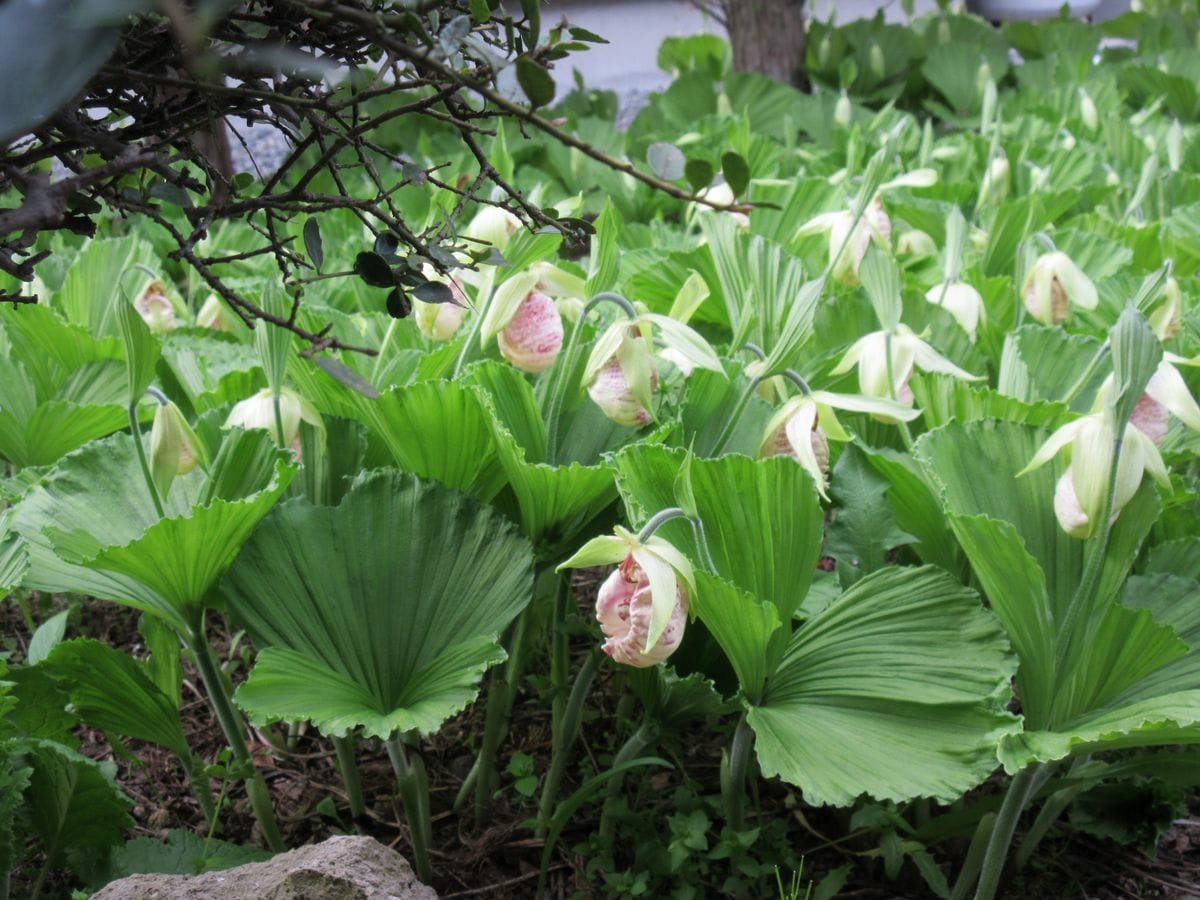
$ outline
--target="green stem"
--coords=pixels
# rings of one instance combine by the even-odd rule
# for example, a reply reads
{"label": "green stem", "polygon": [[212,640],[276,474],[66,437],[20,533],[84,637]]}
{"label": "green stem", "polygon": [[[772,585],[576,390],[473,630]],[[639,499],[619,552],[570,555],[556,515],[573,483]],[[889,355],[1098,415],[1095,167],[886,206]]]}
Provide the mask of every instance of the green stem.
{"label": "green stem", "polygon": [[215,829],[217,822],[217,813],[210,790],[210,783],[203,767],[197,759],[189,755],[180,758],[180,763],[188,778],[194,794],[204,816],[206,824],[210,830]]}
{"label": "green stem", "polygon": [[[477,827],[482,827],[486,820],[496,782],[495,757],[508,724],[525,662],[525,644],[530,614],[528,609],[517,618],[508,648],[508,659],[502,681],[495,679],[489,689],[481,747],[474,768],[475,821]],[[470,775],[463,787],[469,791]]]}
{"label": "green stem", "polygon": [[687,517],[687,512],[679,507],[670,507],[655,514],[640,531],[637,537],[638,543],[643,543],[653,536],[662,525],[674,519]]}
{"label": "green stem", "polygon": [[993,827],[982,863],[981,873],[974,900],[991,900],[995,897],[1016,826],[1030,794],[1037,766],[1029,766],[1013,777]]}
{"label": "green stem", "polygon": [[[488,276],[490,284],[487,289],[487,299],[480,306],[472,320],[471,327],[464,341],[461,349],[456,359],[451,376],[451,380],[457,380],[465,363],[471,347],[475,345],[482,327],[482,324],[495,292],[495,278],[493,274]],[[481,288],[480,294],[484,293]]]}
{"label": "green stem", "polygon": [[158,516],[165,519],[165,511],[154,480],[142,441],[142,434],[138,420],[136,403],[129,405],[129,419],[135,447],[142,473]]}
{"label": "green stem", "polygon": [[623,296],[614,292],[600,292],[586,304],[573,325],[566,349],[558,366],[553,387],[548,399],[547,422],[547,452],[546,461],[551,465],[557,464],[558,441],[561,413],[569,380],[576,369],[579,340],[588,315],[598,305],[605,302],[617,304],[631,321],[636,321],[638,315],[631,302]]}
{"label": "green stem", "polygon": [[754,735],[743,713],[740,717],[732,739],[728,756],[728,773],[722,784],[727,825],[736,832],[745,831],[745,783],[753,748]]}
{"label": "green stem", "polygon": [[740,419],[751,396],[758,386],[762,379],[758,377],[752,379],[739,397],[737,402],[709,455],[713,457],[719,456],[732,434],[737,423]]}
{"label": "green stem", "polygon": [[254,764],[247,745],[242,720],[234,709],[224,680],[203,633],[203,622],[200,627],[187,636],[187,642],[217,718],[236,761],[246,772],[246,789],[256,818],[268,848],[277,853],[283,851],[285,847],[275,816],[266,784],[261,772]]}
{"label": "green stem", "polygon": [[[648,747],[658,740],[658,725],[644,719],[637,729],[626,740],[613,758],[611,767],[615,768],[639,756]],[[616,775],[608,782],[607,789],[608,802],[606,802],[601,818],[598,831],[602,842],[612,840],[615,829],[615,823],[611,814],[610,804],[619,795],[623,779],[622,775]]]}
{"label": "green stem", "polygon": [[285,437],[281,409],[281,393],[276,387],[272,392],[272,403],[276,434],[277,447],[285,448]]}
{"label": "green stem", "polygon": [[949,900],[965,900],[971,887],[977,881],[982,864],[983,857],[995,825],[996,812],[985,813],[980,820],[974,832],[961,869]]}
{"label": "green stem", "polygon": [[429,848],[432,842],[428,778],[420,754],[414,752],[410,757],[400,732],[394,732],[385,743],[396,777],[402,804],[409,830],[414,859],[414,866],[419,878],[427,884],[430,880]]}
{"label": "green stem", "polygon": [[365,814],[365,806],[360,773],[355,756],[353,737],[333,737],[338,769],[346,791],[350,814],[352,818],[357,819]]}
{"label": "green stem", "polygon": [[594,649],[586,659],[576,678],[569,699],[564,708],[562,716],[554,725],[552,739],[552,758],[539,803],[539,822],[538,835],[543,837],[557,802],[559,789],[566,769],[568,754],[578,734],[584,702],[598,668],[600,651]]}
{"label": "green stem", "polygon": [[710,574],[718,574],[718,570],[711,554],[702,520],[698,516],[690,519],[700,557],[701,564]]}
{"label": "green stem", "polygon": [[40,870],[36,880],[31,888],[30,900],[39,900],[44,884],[49,872],[50,862],[49,858],[47,858]]}
{"label": "green stem", "polygon": [[1067,808],[1084,789],[1084,785],[1076,785],[1057,792],[1050,797],[1042,807],[1017,851],[1015,859],[1015,866],[1019,871],[1026,866],[1035,850],[1053,825]]}

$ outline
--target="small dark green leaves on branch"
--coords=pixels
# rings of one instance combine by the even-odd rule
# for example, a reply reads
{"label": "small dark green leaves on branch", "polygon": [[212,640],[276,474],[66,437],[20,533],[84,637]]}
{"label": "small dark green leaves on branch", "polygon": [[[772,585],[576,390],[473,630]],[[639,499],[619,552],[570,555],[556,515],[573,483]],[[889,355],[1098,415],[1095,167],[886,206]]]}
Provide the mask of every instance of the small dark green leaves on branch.
{"label": "small dark green leaves on branch", "polygon": [[378,252],[365,251],[360,253],[355,257],[354,271],[367,284],[374,287],[389,288],[394,286],[395,280],[390,267],[384,259]]}
{"label": "small dark green leaves on branch", "polygon": [[394,288],[389,294],[386,303],[386,308],[389,315],[393,318],[398,319],[407,317],[411,312],[411,302],[406,292],[398,288]]}
{"label": "small dark green leaves on branch", "polygon": [[532,108],[542,107],[551,103],[555,96],[556,88],[553,78],[547,70],[527,56],[522,56],[515,61],[518,83],[528,98]]}
{"label": "small dark green leaves on branch", "polygon": [[306,220],[303,230],[303,237],[306,251],[315,268],[319,271],[322,267],[324,262],[323,243],[318,220],[315,216],[311,216]]}
{"label": "small dark green leaves on branch", "polygon": [[427,281],[414,289],[413,295],[424,302],[441,304],[446,303],[460,305],[449,285],[434,281]]}
{"label": "small dark green leaves on branch", "polygon": [[713,165],[702,159],[692,159],[687,161],[684,170],[684,175],[692,189],[697,192],[711,185],[714,173]]}
{"label": "small dark green leaves on branch", "polygon": [[376,237],[373,246],[373,251],[389,263],[395,263],[397,260],[397,250],[399,246],[399,240],[392,234],[388,232],[383,232]]}
{"label": "small dark green leaves on branch", "polygon": [[746,161],[740,154],[731,151],[723,154],[721,159],[722,173],[727,183],[735,196],[741,198],[744,194],[749,185],[750,177],[749,167]]}
{"label": "small dark green leaves on branch", "polygon": [[686,164],[686,160],[682,151],[673,144],[665,142],[657,142],[650,145],[647,151],[647,161],[656,176],[666,181],[674,181],[684,176]]}

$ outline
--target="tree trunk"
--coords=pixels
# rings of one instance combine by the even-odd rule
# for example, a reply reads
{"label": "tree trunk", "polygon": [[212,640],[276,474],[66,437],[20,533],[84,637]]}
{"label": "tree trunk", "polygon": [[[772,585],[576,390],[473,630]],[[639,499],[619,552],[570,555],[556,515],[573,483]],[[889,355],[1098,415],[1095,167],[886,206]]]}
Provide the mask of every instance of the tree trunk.
{"label": "tree trunk", "polygon": [[807,83],[804,70],[805,35],[803,15],[803,0],[725,0],[725,18],[733,55],[733,67],[735,71],[756,72],[803,89]]}

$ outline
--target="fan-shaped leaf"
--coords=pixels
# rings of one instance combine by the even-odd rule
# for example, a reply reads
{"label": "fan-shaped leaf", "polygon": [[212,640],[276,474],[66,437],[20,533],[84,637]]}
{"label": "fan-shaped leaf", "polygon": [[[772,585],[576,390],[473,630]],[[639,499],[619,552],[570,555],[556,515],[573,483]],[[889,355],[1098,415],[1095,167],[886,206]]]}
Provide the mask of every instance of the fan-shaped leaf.
{"label": "fan-shaped leaf", "polygon": [[997,740],[1018,727],[1018,720],[1004,712],[1014,663],[998,622],[981,606],[976,595],[936,568],[887,569],[866,576],[795,633],[775,674],[768,680],[765,699],[748,711],[748,721],[756,733],[759,760],[765,775],[777,775],[802,788],[808,803],[846,805],[863,792],[882,799],[903,800],[922,795],[950,801],[985,778],[995,766]]}
{"label": "fan-shaped leaf", "polygon": [[336,507],[315,507],[299,497],[283,505],[253,535],[222,585],[232,613],[264,650],[257,667],[236,696],[255,719],[310,718],[331,733],[339,734],[357,726],[383,738],[399,727],[430,731],[471,699],[485,667],[504,657],[494,640],[528,601],[532,590],[532,548],[503,517],[461,494],[390,469],[363,476]]}

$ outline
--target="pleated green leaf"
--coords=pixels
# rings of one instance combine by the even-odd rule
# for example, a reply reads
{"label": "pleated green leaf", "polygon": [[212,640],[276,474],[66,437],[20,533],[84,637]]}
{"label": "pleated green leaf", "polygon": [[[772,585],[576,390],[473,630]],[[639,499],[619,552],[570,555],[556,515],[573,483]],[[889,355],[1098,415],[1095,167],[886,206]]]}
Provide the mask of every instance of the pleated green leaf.
{"label": "pleated green leaf", "polygon": [[416,728],[428,734],[473,699],[485,668],[505,657],[496,637],[530,600],[533,579],[531,546],[505,518],[463,494],[391,469],[362,476],[337,507],[315,507],[301,497],[284,504],[258,528],[221,585],[231,613],[263,650],[249,680],[238,690],[237,699],[256,721],[307,718],[332,735],[358,728],[381,738],[398,729]]}
{"label": "pleated green leaf", "polygon": [[773,672],[783,650],[790,631],[781,628],[778,611],[772,603],[762,601],[725,580],[698,570],[695,574],[697,590],[689,609],[702,620],[729,659],[744,693],[753,700],[760,696],[767,677]]}
{"label": "pleated green leaf", "polygon": [[77,714],[88,724],[111,734],[152,742],[186,758],[190,751],[180,723],[178,707],[146,675],[143,664],[105,643],[88,639],[77,639],[58,644],[50,654],[46,664],[51,673],[67,680],[67,690]]}
{"label": "pleated green leaf", "polygon": [[794,634],[761,703],[750,708],[747,718],[757,737],[758,759],[765,775],[778,776],[802,789],[808,803],[846,805],[862,794],[899,801],[925,795],[948,803],[987,777],[996,765],[996,747],[1002,736],[1019,728],[1019,721],[1005,711],[1014,662],[998,621],[981,606],[977,595],[937,568],[906,569],[891,567],[865,577]]}
{"label": "pleated green leaf", "polygon": [[[777,606],[780,622],[789,622],[807,593],[815,573],[821,547],[823,518],[812,480],[793,459],[780,457],[754,460],[737,454],[714,459],[694,459],[691,465],[692,488],[717,573],[740,588]],[[673,483],[686,454],[684,450],[637,444],[624,449],[614,457],[618,485],[632,521],[641,523],[660,510],[676,505]],[[693,561],[701,559],[690,523],[679,518],[664,525],[658,533],[676,545]]]}
{"label": "pleated green leaf", "polygon": [[9,509],[0,510],[0,595],[6,595],[15,587],[20,584],[28,566],[28,557],[24,546],[15,534],[10,532],[15,516],[15,510]]}
{"label": "pleated green leaf", "polygon": [[505,484],[505,473],[498,458],[490,419],[474,390],[460,382],[430,381],[392,389],[375,401],[364,401],[361,406],[366,422],[400,468],[424,478],[429,478],[487,501],[493,498]]}
{"label": "pleated green leaf", "polygon": [[616,491],[611,468],[601,465],[588,466],[578,463],[551,466],[543,462],[546,452],[545,428],[531,386],[515,369],[489,361],[473,369],[470,380],[479,388],[481,402],[488,413],[500,462],[517,503],[522,530],[544,554],[552,556],[573,542],[582,528],[615,499]]}
{"label": "pleated green leaf", "polygon": [[160,520],[145,485],[131,437],[122,433],[90,444],[70,455],[28,492],[18,508],[14,526],[25,542],[31,563],[24,584],[46,591],[76,591],[114,600],[162,617],[180,631],[195,626],[208,590],[232,560],[243,541],[284,491],[296,470],[263,439],[267,432],[231,431],[207,479],[199,469],[176,480],[164,504],[166,517]]}

